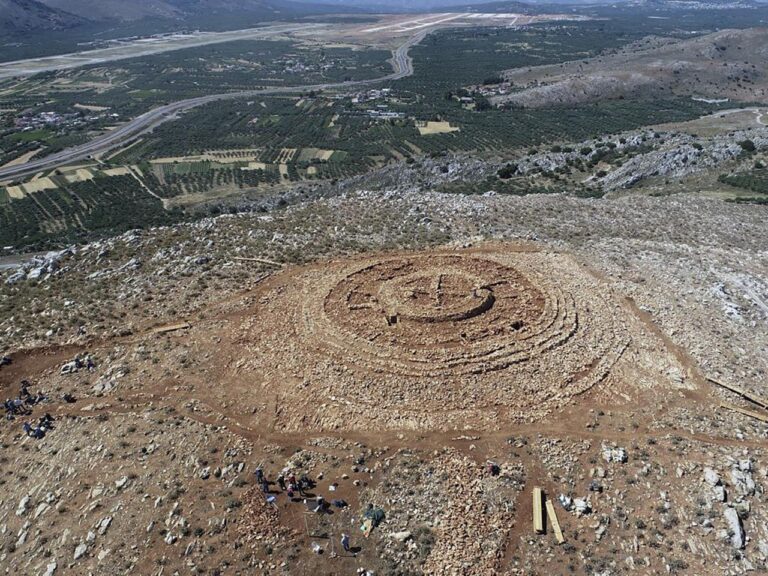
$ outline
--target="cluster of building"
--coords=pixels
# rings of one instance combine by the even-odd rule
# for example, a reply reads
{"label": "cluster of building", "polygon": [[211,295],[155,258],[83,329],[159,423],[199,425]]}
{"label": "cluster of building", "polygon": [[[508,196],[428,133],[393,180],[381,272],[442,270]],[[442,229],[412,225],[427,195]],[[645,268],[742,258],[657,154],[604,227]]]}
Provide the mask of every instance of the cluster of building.
{"label": "cluster of building", "polygon": [[284,67],[282,71],[293,74],[297,74],[316,71],[319,67],[316,65],[309,65],[300,60],[289,59],[283,62]]}
{"label": "cluster of building", "polygon": [[[61,113],[50,111],[36,113],[26,112],[16,118],[14,124],[16,129],[23,132],[47,128],[58,128],[65,127],[72,128],[84,125],[88,123],[102,119],[104,115],[89,115],[85,116],[77,112],[65,113]],[[111,114],[110,117],[117,118],[118,114]]]}
{"label": "cluster of building", "polygon": [[56,112],[48,111],[35,114],[30,113],[26,113],[15,119],[15,127],[20,130],[25,131],[49,127],[57,127],[65,124],[69,122],[76,122],[81,121],[80,115],[75,113],[67,114],[60,114]]}
{"label": "cluster of building", "polygon": [[284,56],[286,57],[276,59],[275,63],[283,66],[279,73],[302,74],[316,72],[325,72],[339,67],[350,66],[354,66],[353,62],[347,62],[343,59],[335,59],[323,57],[321,61],[317,62],[304,60],[301,56],[291,55]]}
{"label": "cluster of building", "polygon": [[401,112],[397,112],[389,110],[387,105],[379,105],[375,108],[366,111],[369,117],[377,119],[400,119],[405,117],[405,114]]}
{"label": "cluster of building", "polygon": [[[486,97],[490,97],[508,94],[511,90],[511,84],[508,82],[503,82],[498,84],[479,85],[471,88],[472,94],[478,95]],[[459,97],[461,101],[474,101],[469,97],[465,96],[463,97]]]}
{"label": "cluster of building", "polygon": [[[351,104],[366,104],[382,100],[387,101],[391,97],[392,93],[391,89],[387,88],[381,89],[372,89],[356,93],[351,96]],[[388,104],[384,103],[379,103],[372,107],[364,110],[365,114],[374,119],[400,119],[405,117],[404,113],[390,110]]]}
{"label": "cluster of building", "polygon": [[388,98],[391,94],[391,89],[387,88],[382,89],[374,89],[354,94],[351,101],[354,104],[360,104],[375,101],[384,98]]}

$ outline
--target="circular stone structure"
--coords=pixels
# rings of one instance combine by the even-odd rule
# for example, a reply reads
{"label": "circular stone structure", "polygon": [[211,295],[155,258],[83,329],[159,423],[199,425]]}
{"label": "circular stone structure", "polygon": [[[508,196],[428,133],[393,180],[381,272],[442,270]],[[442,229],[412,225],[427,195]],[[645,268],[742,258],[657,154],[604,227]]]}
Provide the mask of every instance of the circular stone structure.
{"label": "circular stone structure", "polygon": [[420,429],[497,428],[505,421],[528,421],[544,418],[552,409],[561,407],[605,378],[629,342],[621,307],[614,303],[607,288],[566,255],[499,245],[477,249],[385,254],[298,268],[277,275],[264,284],[256,317],[245,322],[242,340],[248,349],[244,361],[266,393],[277,392],[288,382],[295,392],[277,418],[276,427],[287,430],[378,427],[388,429],[411,428]]}
{"label": "circular stone structure", "polygon": [[362,362],[395,373],[426,376],[480,373],[505,367],[549,340],[535,337],[545,332],[552,337],[551,328],[556,321],[559,334],[563,326],[556,319],[576,321],[572,308],[556,296],[552,301],[516,269],[492,260],[454,255],[422,255],[385,259],[359,269],[351,269],[329,292],[325,298],[313,300],[316,306],[307,308],[307,313],[320,321],[307,323],[313,329],[317,329],[316,337],[339,351],[359,355]]}

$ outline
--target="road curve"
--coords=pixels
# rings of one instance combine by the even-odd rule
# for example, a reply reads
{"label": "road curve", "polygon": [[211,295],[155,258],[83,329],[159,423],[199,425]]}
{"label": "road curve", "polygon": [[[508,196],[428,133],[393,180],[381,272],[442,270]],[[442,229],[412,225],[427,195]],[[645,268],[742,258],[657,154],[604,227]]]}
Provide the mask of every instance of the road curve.
{"label": "road curve", "polygon": [[66,149],[37,160],[33,160],[19,165],[0,168],[0,180],[8,180],[22,178],[40,171],[50,170],[66,164],[86,159],[96,154],[102,154],[120,146],[137,137],[151,131],[161,124],[175,118],[178,113],[217,101],[277,94],[302,92],[335,88],[351,88],[404,78],[413,74],[413,65],[409,53],[410,48],[422,41],[429,31],[423,31],[411,37],[394,51],[392,59],[393,72],[385,76],[373,79],[299,86],[281,87],[209,95],[174,102],[151,110],[114,129],[83,144]]}

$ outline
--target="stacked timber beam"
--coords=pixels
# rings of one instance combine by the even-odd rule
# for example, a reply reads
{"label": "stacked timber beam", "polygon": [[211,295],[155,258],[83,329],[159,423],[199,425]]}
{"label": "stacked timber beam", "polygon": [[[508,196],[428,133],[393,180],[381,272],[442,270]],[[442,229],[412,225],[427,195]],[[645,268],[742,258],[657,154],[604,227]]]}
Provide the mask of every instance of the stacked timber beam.
{"label": "stacked timber beam", "polygon": [[544,498],[543,490],[539,487],[534,487],[533,492],[533,528],[535,533],[542,534],[545,532],[544,509],[543,511],[544,506],[543,502]]}
{"label": "stacked timber beam", "polygon": [[565,541],[556,513],[552,500],[548,498],[546,501],[546,512],[551,524],[557,540],[559,544],[563,544]]}
{"label": "stacked timber beam", "polygon": [[546,531],[546,522],[548,518],[558,543],[562,545],[565,541],[558,518],[557,517],[554,505],[551,499],[545,497],[543,489],[539,487],[534,487],[533,492],[533,529],[536,534],[544,534]]}

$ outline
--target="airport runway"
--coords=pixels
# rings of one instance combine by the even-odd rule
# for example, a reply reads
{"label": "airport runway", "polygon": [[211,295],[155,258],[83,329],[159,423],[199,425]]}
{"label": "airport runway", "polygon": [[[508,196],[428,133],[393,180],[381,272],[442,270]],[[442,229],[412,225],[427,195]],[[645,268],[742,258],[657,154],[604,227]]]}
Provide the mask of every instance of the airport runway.
{"label": "airport runway", "polygon": [[111,46],[74,53],[7,62],[0,62],[0,80],[17,77],[29,76],[43,72],[68,69],[157,54],[165,52],[241,40],[260,40],[273,39],[277,36],[299,32],[320,31],[328,27],[326,23],[312,24],[278,25],[222,32],[201,32],[185,34],[181,33],[117,43]]}

